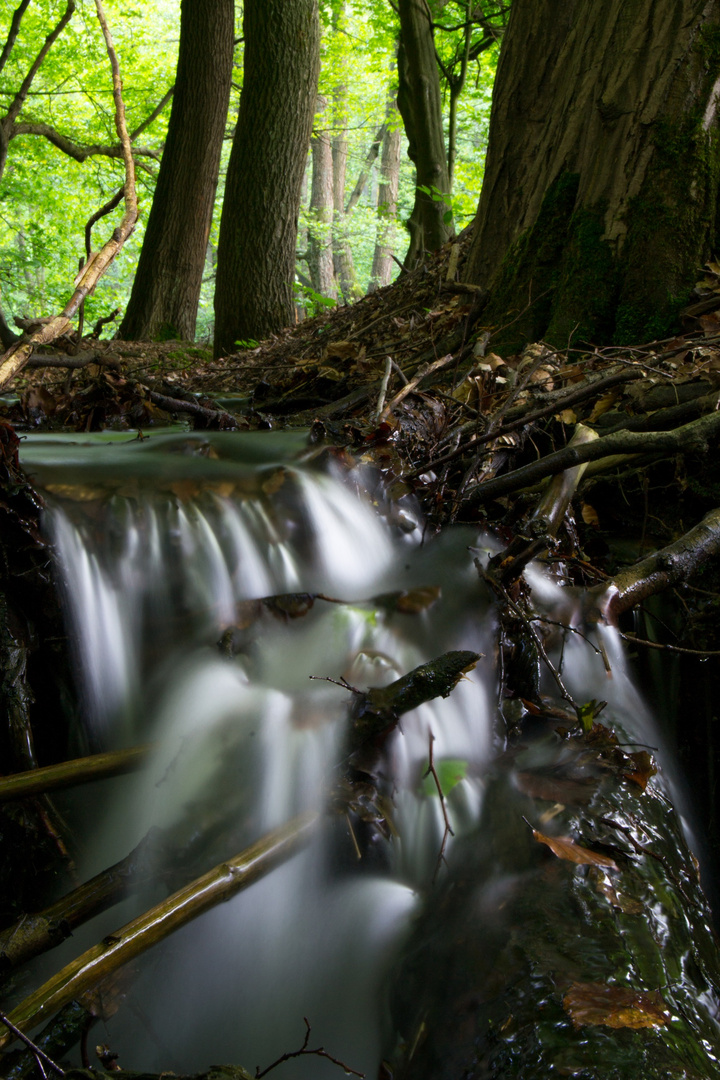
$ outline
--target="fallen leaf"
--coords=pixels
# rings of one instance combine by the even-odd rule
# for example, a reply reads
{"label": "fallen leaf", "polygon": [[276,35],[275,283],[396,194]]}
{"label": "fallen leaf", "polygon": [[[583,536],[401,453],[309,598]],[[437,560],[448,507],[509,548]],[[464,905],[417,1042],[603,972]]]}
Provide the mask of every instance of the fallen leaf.
{"label": "fallen leaf", "polygon": [[619,389],[614,388],[606,394],[600,397],[595,403],[591,413],[588,419],[588,423],[593,423],[603,414],[611,409],[618,399],[620,395]]}
{"label": "fallen leaf", "polygon": [[600,527],[600,520],[596,510],[589,503],[583,503],[582,505],[581,512],[582,518],[585,524],[595,527]]}
{"label": "fallen leaf", "polygon": [[658,992],[646,993],[627,988],[599,983],[573,983],[563,999],[563,1006],[576,1027],[588,1025],[637,1030],[663,1026],[669,1022],[670,1016],[666,1010],[664,1001]]}
{"label": "fallen leaf", "polygon": [[641,751],[627,756],[633,762],[635,767],[630,770],[625,772],[625,778],[635,783],[644,791],[650,778],[658,772],[651,755],[648,751]]}
{"label": "fallen leaf", "polygon": [[399,613],[408,614],[418,614],[432,606],[441,596],[441,586],[427,586],[417,588],[400,593],[397,600],[396,609]]}
{"label": "fallen leaf", "polygon": [[641,914],[645,911],[644,906],[641,902],[616,891],[608,881],[604,880],[598,880],[596,884],[596,891],[605,897],[612,906],[625,914]]}
{"label": "fallen leaf", "polygon": [[575,411],[571,408],[566,408],[556,415],[555,419],[566,425],[574,426],[578,421]]}
{"label": "fallen leaf", "polygon": [[533,835],[536,841],[547,846],[558,858],[578,864],[602,866],[614,870],[619,870],[617,864],[610,858],[583,847],[568,837],[549,837],[533,828]]}

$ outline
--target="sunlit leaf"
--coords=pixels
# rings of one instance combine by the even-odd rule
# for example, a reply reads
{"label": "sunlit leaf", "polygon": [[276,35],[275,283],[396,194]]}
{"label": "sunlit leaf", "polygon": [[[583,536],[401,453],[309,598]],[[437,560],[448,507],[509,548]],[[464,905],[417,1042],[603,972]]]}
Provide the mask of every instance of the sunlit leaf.
{"label": "sunlit leaf", "polygon": [[583,503],[581,509],[582,518],[585,523],[593,527],[599,527],[600,521],[598,514],[594,507],[587,503]]}
{"label": "sunlit leaf", "polygon": [[626,778],[636,784],[644,791],[650,778],[658,772],[650,753],[643,750],[628,756],[633,765],[630,770],[625,772]]}

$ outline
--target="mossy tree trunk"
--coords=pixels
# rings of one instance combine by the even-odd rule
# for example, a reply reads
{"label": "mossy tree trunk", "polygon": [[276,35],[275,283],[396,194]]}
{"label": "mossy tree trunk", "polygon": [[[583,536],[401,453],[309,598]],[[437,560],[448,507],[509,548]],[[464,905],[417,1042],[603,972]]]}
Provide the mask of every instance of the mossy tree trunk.
{"label": "mossy tree trunk", "polygon": [[720,173],[718,114],[720,103],[720,8],[704,0],[572,0],[559,6],[547,0],[514,0],[497,73],[484,184],[465,280],[490,288],[488,322],[505,323],[509,312],[519,316],[507,336],[516,344],[541,338],[567,346],[568,339],[620,343],[664,337],[688,299],[699,269],[716,246],[718,180]]}

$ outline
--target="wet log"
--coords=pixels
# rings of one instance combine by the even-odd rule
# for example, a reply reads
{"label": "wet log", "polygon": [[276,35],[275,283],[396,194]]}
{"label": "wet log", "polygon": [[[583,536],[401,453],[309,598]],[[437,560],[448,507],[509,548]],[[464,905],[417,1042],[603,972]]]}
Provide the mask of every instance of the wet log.
{"label": "wet log", "polygon": [[581,1077],[585,1080],[640,1076],[647,1080],[710,1080],[720,1076],[717,1058],[720,957],[694,859],[687,846],[679,818],[646,753],[626,754],[607,728],[596,725],[585,735],[547,734],[527,738],[499,759],[489,775],[484,811],[478,830],[455,846],[446,880],[431,894],[411,933],[392,979],[392,1010],[398,1039],[391,1067],[394,1080],[545,1080],[549,1075]]}

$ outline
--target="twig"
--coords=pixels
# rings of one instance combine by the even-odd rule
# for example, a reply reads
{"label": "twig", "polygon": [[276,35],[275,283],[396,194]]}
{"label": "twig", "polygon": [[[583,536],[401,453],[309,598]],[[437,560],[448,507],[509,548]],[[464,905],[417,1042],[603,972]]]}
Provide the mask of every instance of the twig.
{"label": "twig", "polygon": [[356,695],[365,696],[363,692],[353,686],[341,675],[340,680],[336,680],[330,677],[325,677],[310,675],[309,678],[316,681],[325,681],[342,688]]}
{"label": "twig", "polygon": [[445,854],[448,838],[455,835],[449,821],[445,798],[434,762],[433,744],[435,739],[433,732],[429,730],[428,750],[429,764],[423,778],[432,775],[439,796],[444,822],[444,831],[435,869],[432,880],[434,884],[442,864],[446,862]]}
{"label": "twig", "polygon": [[380,387],[377,405],[374,416],[375,422],[379,422],[383,412],[383,408],[393,363],[391,356],[386,356],[385,367]]}
{"label": "twig", "polygon": [[107,752],[67,761],[59,764],[32,769],[0,778],[0,803],[29,797],[55,790],[63,789],[107,777],[119,776],[138,769],[146,759],[149,751],[149,746],[138,746],[128,749]]}
{"label": "twig", "polygon": [[286,1052],[270,1065],[261,1071],[258,1066],[255,1073],[255,1080],[265,1076],[279,1065],[291,1059],[303,1056],[316,1056],[325,1058],[345,1070],[346,1074],[353,1075],[364,1080],[365,1074],[351,1068],[343,1062],[331,1055],[322,1047],[311,1050],[307,1048],[311,1031],[311,1027],[308,1020],[304,1018],[306,1029],[305,1037],[302,1047],[296,1051]]}
{"label": "twig", "polygon": [[18,1038],[31,1050],[44,1076],[46,1075],[42,1066],[44,1062],[53,1072],[62,1077],[66,1075],[64,1070],[26,1035],[17,1027],[11,1022],[7,1015],[0,1011],[0,1021]]}
{"label": "twig", "polygon": [[624,640],[634,644],[639,644],[653,649],[703,657],[714,656],[720,655],[720,650],[706,650],[694,649],[656,642],[641,638],[633,634],[619,632],[620,637]]}

